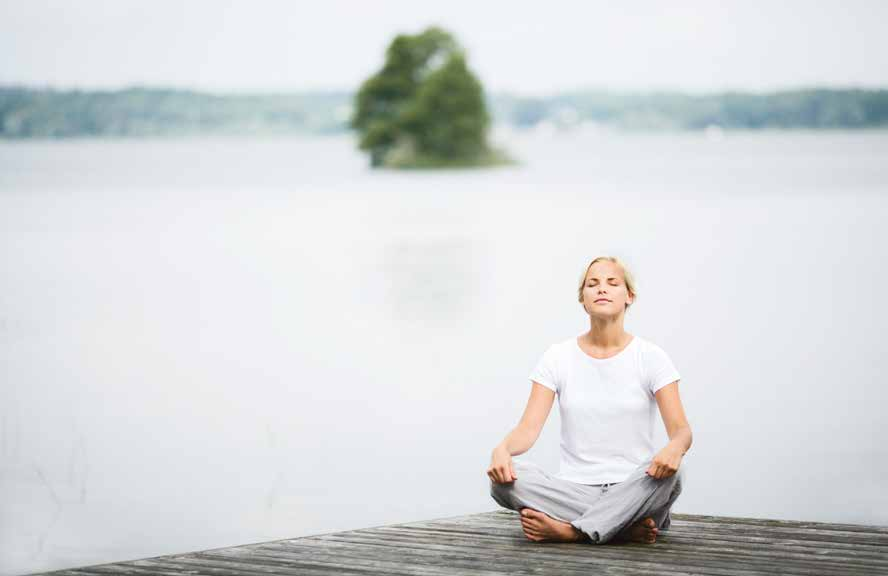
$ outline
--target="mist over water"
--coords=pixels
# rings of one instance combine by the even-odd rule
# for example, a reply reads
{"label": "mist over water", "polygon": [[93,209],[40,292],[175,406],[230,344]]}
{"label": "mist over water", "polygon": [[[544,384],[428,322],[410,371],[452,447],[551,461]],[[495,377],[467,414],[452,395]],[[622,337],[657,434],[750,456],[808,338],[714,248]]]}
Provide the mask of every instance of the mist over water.
{"label": "mist over water", "polygon": [[[880,488],[888,469],[882,430],[888,363],[882,329],[888,319],[885,218],[888,213],[888,132],[832,133],[805,132],[625,134],[583,131],[563,134],[499,134],[523,166],[453,172],[372,172],[347,136],[318,139],[0,142],[0,574],[17,574],[494,510],[485,472],[493,448],[518,421],[531,389],[529,374],[547,345],[589,328],[575,288],[585,264],[597,254],[615,254],[628,261],[639,281],[639,299],[626,317],[626,329],[664,347],[682,375],[680,390],[695,440],[684,461],[685,486],[674,512],[888,525],[888,498]],[[557,403],[536,446],[522,456],[557,472],[559,419]],[[666,445],[662,428],[654,445]]]}

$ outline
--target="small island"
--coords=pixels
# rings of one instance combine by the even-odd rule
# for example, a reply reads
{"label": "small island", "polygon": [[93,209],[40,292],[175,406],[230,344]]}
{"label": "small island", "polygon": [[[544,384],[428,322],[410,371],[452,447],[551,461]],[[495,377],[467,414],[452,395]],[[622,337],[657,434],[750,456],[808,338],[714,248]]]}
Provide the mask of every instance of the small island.
{"label": "small island", "polygon": [[393,168],[439,168],[493,166],[513,163],[507,154],[490,146],[487,137],[491,121],[482,84],[468,68],[465,52],[451,34],[438,27],[431,27],[416,35],[398,35],[388,46],[382,68],[362,83],[354,99],[354,112],[349,124],[359,135],[359,148],[369,153],[371,166]]}

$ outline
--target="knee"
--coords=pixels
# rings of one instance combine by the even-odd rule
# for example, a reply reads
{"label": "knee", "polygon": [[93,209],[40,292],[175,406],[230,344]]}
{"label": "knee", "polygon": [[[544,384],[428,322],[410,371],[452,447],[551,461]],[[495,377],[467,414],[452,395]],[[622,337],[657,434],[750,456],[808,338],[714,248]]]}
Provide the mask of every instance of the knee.
{"label": "knee", "polygon": [[512,500],[513,483],[498,483],[490,479],[489,482],[490,486],[489,490],[492,497],[498,504],[506,508],[515,509]]}
{"label": "knee", "polygon": [[675,475],[675,481],[673,491],[677,494],[681,493],[682,487],[684,480],[684,474],[680,468]]}
{"label": "knee", "polygon": [[520,483],[523,484],[532,476],[537,472],[537,466],[531,463],[513,460],[512,466],[515,473],[516,478],[510,482],[500,483],[494,481],[490,478],[491,494],[495,491],[510,491],[516,485]]}
{"label": "knee", "polygon": [[490,479],[490,494],[501,506],[515,510],[519,509],[519,503],[515,496],[516,488],[521,491],[538,483],[541,470],[538,465],[532,462],[526,462],[518,460],[513,460],[513,468],[517,478],[510,482],[498,483]]}
{"label": "knee", "polygon": [[666,491],[675,498],[681,493],[683,480],[683,474],[681,470],[677,470],[675,474],[660,480],[662,489]]}

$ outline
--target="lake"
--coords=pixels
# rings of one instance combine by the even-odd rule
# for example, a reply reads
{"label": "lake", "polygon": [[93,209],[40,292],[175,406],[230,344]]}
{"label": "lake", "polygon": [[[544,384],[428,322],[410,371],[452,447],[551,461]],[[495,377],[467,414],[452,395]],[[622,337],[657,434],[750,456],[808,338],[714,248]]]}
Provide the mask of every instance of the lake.
{"label": "lake", "polygon": [[[496,134],[522,164],[504,168],[450,172],[372,172],[350,137],[21,142],[0,142],[0,455],[0,573],[10,575],[495,510],[486,474],[492,450],[519,420],[530,391],[529,373],[548,344],[588,330],[588,318],[576,298],[576,284],[591,257],[609,253],[625,259],[639,281],[638,300],[626,316],[626,329],[663,346],[682,375],[680,390],[695,441],[682,463],[686,481],[674,512],[888,525],[884,428],[888,271],[888,131],[842,132],[617,133],[593,130]],[[556,404],[535,447],[521,456],[557,472],[560,421]],[[661,426],[656,445],[668,440]]]}

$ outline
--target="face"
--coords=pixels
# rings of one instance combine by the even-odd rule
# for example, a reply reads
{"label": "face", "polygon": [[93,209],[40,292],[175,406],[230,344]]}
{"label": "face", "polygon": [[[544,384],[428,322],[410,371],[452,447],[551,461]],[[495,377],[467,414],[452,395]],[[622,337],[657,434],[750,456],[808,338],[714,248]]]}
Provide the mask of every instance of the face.
{"label": "face", "polygon": [[626,305],[632,303],[633,298],[628,291],[622,270],[617,264],[609,261],[600,261],[591,266],[587,272],[583,290],[583,306],[590,315],[612,316],[620,314],[626,309]]}

